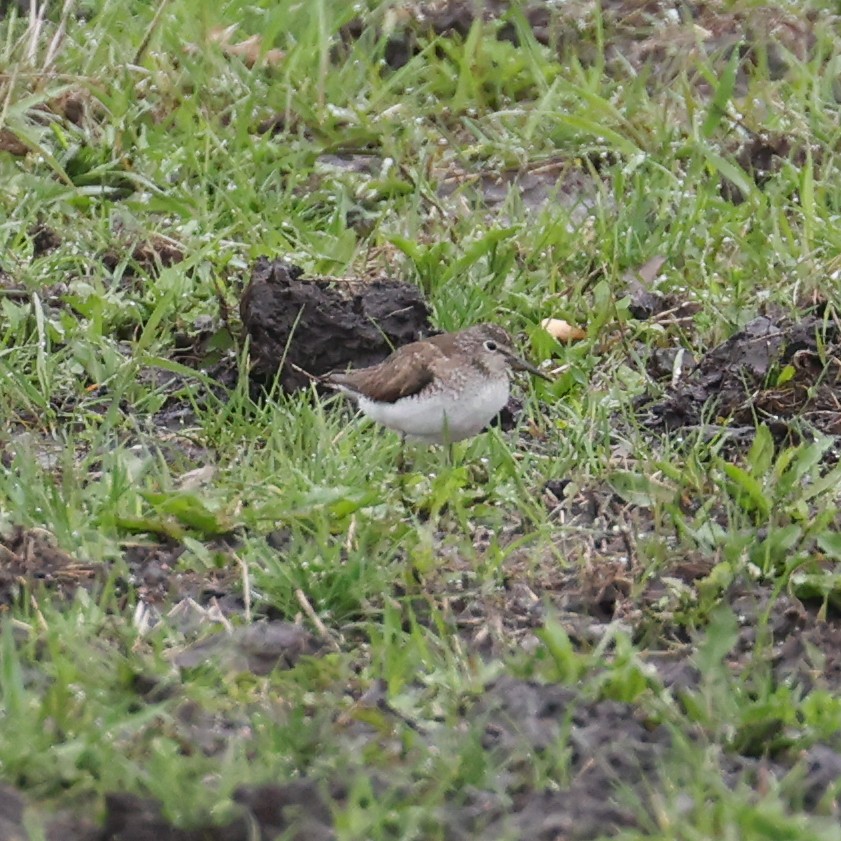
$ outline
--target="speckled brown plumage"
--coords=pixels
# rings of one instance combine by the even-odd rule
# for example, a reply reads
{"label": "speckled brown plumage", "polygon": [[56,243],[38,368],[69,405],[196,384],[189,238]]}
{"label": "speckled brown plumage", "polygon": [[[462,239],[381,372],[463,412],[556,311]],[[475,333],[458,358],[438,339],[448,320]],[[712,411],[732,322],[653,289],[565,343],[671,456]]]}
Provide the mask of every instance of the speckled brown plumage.
{"label": "speckled brown plumage", "polygon": [[452,442],[479,433],[508,400],[510,369],[525,370],[542,377],[542,373],[516,354],[511,347],[511,338],[503,328],[492,324],[480,324],[456,333],[446,333],[400,347],[381,363],[364,369],[329,374],[324,380],[355,400],[361,411],[376,421],[409,437],[433,443]]}

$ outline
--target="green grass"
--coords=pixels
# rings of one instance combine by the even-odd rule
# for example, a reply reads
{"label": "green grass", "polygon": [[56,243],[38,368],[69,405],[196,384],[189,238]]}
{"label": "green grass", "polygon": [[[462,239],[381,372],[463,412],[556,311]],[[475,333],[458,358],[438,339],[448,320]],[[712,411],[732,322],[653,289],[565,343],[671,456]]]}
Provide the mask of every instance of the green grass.
{"label": "green grass", "polygon": [[[464,37],[417,35],[417,52],[396,70],[385,63],[390,32],[402,14],[390,3],[227,1],[212,6],[174,0],[159,6],[96,1],[49,11],[39,35],[13,4],[0,22],[0,123],[30,150],[24,157],[0,153],[0,415],[4,418],[0,524],[46,530],[60,549],[101,571],[97,585],[61,599],[51,581],[24,586],[0,615],[0,779],[24,790],[40,808],[101,812],[105,792],[125,790],[160,799],[168,818],[183,826],[230,820],[237,786],[303,776],[347,785],[333,815],[338,839],[450,838],[444,816],[481,791],[511,813],[515,791],[564,791],[578,772],[568,738],[536,752],[524,727],[518,747],[488,747],[481,704],[494,677],[509,675],[572,687],[583,716],[603,699],[672,734],[660,777],[621,783],[639,826],[627,839],[839,839],[832,791],[816,804],[803,801],[808,777],[797,757],[815,745],[838,746],[838,681],[822,671],[834,648],[819,622],[837,620],[841,545],[835,440],[820,435],[783,447],[759,422],[752,446],[737,451],[697,430],[659,436],[643,426],[634,400],[662,388],[645,374],[651,349],[682,345],[699,356],[766,311],[796,316],[814,293],[838,312],[838,26],[831,3],[815,3],[814,46],[778,79],[760,45],[756,67],[742,75],[724,47],[700,58],[688,49],[669,56],[670,84],[634,62],[625,30],[596,4],[561,52],[538,43],[518,7],[508,13],[520,44],[496,38],[497,23],[476,21]],[[404,278],[423,289],[441,329],[495,319],[518,333],[529,356],[560,368],[554,384],[520,382],[525,408],[518,431],[489,433],[459,446],[454,465],[436,449],[409,448],[409,474],[398,476],[399,439],[310,393],[250,398],[243,342],[226,350],[250,266],[258,255],[289,259],[311,275]],[[219,662],[180,671],[171,657],[198,637],[223,632],[210,624],[186,635],[164,617],[180,592],[176,583],[157,626],[145,633],[132,621],[143,588],[125,559],[127,542],[184,545],[172,580],[224,580],[249,602],[253,616],[312,623],[302,598],[323,624],[331,648],[264,677]],[[631,317],[623,277],[659,253],[666,258],[658,291],[700,306],[688,323],[639,321]],[[800,598],[811,612],[806,653],[815,681],[781,680],[772,668],[780,616]],[[761,189],[736,162],[742,127],[786,136],[796,153]],[[173,352],[206,319],[241,376],[229,394]],[[234,43],[257,33],[285,58],[251,67],[210,40],[213,29],[235,24]],[[627,579],[622,616],[610,624],[595,616],[596,593],[574,599],[610,568]],[[701,678],[683,691],[665,686],[654,665],[662,655],[692,662]],[[547,508],[545,483],[568,478],[567,500],[599,502],[591,517]],[[560,348],[538,326],[548,316],[585,325],[586,340]],[[500,189],[494,178],[550,170],[544,193]],[[163,427],[160,413],[176,399],[190,409],[186,426]],[[676,565],[699,557],[709,568],[697,581],[675,578]],[[731,770],[737,759],[761,756],[776,764],[771,771]],[[721,17],[762,7],[746,1],[709,4]],[[721,196],[722,177],[743,189],[741,205]],[[366,24],[359,39],[340,35],[358,13]],[[388,703],[368,706],[359,698],[379,685]],[[56,232],[55,248],[41,249],[37,226]],[[174,264],[159,253],[164,239],[184,255]],[[58,102],[69,96],[81,116],[68,120]],[[802,3],[779,3],[786,16],[803,17]],[[282,121],[281,132],[257,131],[271,117]]]}

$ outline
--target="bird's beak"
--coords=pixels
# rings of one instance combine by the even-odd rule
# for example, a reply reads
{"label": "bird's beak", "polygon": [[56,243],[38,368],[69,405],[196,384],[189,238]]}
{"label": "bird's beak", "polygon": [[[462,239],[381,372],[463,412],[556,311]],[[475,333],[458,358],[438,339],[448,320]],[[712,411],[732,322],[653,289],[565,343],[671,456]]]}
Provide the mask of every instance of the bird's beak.
{"label": "bird's beak", "polygon": [[537,376],[549,382],[553,382],[551,378],[536,367],[510,350],[507,355],[511,365],[514,370],[525,371],[535,376]]}

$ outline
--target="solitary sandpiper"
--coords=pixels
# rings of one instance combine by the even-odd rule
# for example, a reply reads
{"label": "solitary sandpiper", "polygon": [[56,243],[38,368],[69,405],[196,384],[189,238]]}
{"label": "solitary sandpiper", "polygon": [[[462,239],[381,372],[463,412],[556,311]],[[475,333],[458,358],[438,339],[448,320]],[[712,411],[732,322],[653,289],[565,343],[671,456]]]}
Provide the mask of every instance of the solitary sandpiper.
{"label": "solitary sandpiper", "polygon": [[512,370],[523,370],[545,379],[549,378],[514,352],[510,335],[499,326],[483,323],[458,332],[441,334],[400,347],[381,363],[366,368],[328,374],[324,380],[353,399],[363,413],[375,421],[402,434],[406,438],[428,443],[449,444],[475,435],[482,431],[507,403],[509,396],[509,375]]}

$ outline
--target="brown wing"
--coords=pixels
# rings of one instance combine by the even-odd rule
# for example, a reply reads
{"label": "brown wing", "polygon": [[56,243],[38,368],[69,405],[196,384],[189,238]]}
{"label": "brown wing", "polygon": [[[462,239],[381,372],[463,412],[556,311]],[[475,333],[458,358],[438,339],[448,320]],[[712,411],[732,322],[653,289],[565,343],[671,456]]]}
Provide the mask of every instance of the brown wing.
{"label": "brown wing", "polygon": [[395,403],[398,399],[416,394],[428,385],[434,377],[435,365],[445,356],[439,348],[425,341],[420,341],[400,348],[383,362],[371,367],[340,373],[329,374],[326,379],[330,383],[379,402]]}

